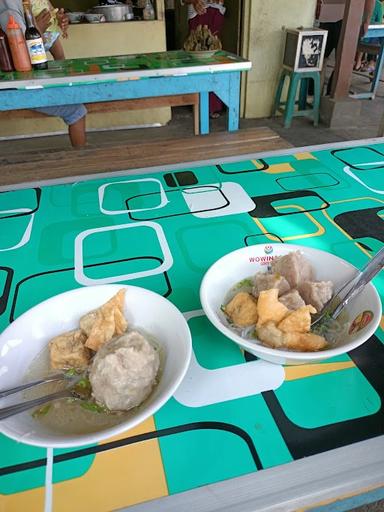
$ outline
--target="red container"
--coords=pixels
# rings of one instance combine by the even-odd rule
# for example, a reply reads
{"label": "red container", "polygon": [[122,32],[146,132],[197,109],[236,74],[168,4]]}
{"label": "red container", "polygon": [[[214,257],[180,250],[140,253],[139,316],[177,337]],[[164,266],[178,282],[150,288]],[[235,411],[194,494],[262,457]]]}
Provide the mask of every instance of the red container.
{"label": "red container", "polygon": [[22,72],[31,71],[32,67],[23,32],[18,24],[15,20],[12,14],[9,19],[6,32],[12,56],[15,69]]}

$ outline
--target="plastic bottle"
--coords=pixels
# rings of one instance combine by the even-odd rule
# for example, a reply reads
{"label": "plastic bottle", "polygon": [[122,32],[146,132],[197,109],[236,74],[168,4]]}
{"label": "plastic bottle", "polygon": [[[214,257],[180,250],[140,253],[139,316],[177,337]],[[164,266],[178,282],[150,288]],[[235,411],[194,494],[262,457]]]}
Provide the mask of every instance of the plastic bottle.
{"label": "plastic bottle", "polygon": [[4,31],[0,27],[0,70],[4,72],[9,72],[14,70],[11,53],[8,42],[7,37]]}
{"label": "plastic bottle", "polygon": [[7,36],[11,52],[15,69],[22,72],[31,71],[32,67],[27,48],[25,39],[22,31],[19,25],[15,20],[12,14],[9,19],[6,31]]}
{"label": "plastic bottle", "polygon": [[155,20],[155,13],[154,8],[151,2],[151,0],[146,0],[146,2],[145,6],[143,10],[143,19],[146,20]]}
{"label": "plastic bottle", "polygon": [[23,2],[24,13],[26,22],[26,26],[25,37],[27,47],[32,65],[33,69],[47,69],[48,65],[46,53],[44,47],[43,40],[37,28],[35,27],[32,14],[30,8],[29,3]]}

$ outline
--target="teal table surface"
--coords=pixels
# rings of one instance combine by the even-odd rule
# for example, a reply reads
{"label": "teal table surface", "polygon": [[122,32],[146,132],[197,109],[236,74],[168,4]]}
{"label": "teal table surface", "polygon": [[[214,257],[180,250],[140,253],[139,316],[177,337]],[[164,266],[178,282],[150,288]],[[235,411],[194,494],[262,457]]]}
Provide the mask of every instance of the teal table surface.
{"label": "teal table surface", "polygon": [[123,80],[167,76],[174,76],[186,74],[215,73],[234,71],[244,71],[251,68],[251,62],[239,56],[221,50],[208,57],[196,57],[189,52],[177,51],[98,57],[71,59],[60,61],[49,61],[47,70],[33,70],[29,72],[17,72],[5,73],[0,71],[0,89],[14,88],[19,89],[39,87],[56,87],[61,85],[84,84],[91,82],[111,82]]}
{"label": "teal table surface", "polygon": [[[377,140],[292,150],[281,152],[151,169],[106,174],[73,182],[27,184],[17,189],[2,189],[0,196],[0,326],[1,330],[32,306],[55,294],[90,284],[115,282],[115,276],[125,276],[122,282],[148,288],[171,300],[186,316],[193,336],[193,358],[187,376],[174,396],[154,416],[134,430],[100,444],[70,450],[44,449],[17,443],[0,434],[0,510],[12,511],[27,510],[104,512],[125,507],[149,511],[289,511],[327,503],[330,511],[341,501],[384,487],[384,321],[368,342],[349,353],[317,364],[283,367],[255,359],[217,331],[203,314],[199,299],[199,284],[208,267],[224,254],[245,246],[278,242],[299,244],[329,251],[360,268],[384,245],[384,141]],[[258,392],[250,385],[251,374],[260,370],[267,371],[262,391]],[[384,276],[382,271],[374,281],[380,296],[384,298]],[[78,267],[79,243],[81,239],[81,273]]]}

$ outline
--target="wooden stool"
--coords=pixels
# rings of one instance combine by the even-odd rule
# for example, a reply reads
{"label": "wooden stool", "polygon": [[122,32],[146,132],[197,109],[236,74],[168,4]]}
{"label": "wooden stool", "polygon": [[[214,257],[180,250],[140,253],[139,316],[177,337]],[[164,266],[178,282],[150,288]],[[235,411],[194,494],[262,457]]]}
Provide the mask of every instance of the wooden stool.
{"label": "wooden stool", "polygon": [[[272,115],[276,115],[278,111],[284,114],[284,127],[287,128],[291,127],[292,118],[298,116],[313,117],[314,126],[318,126],[321,90],[320,71],[314,71],[296,72],[284,68],[281,73],[278,87],[276,93]],[[314,87],[313,104],[307,103],[308,89],[308,83],[311,78],[314,82]],[[287,99],[284,103],[280,100],[287,75],[290,80]],[[298,86],[300,83],[300,90],[298,102],[296,99]],[[298,110],[295,110],[296,103],[298,106]]]}

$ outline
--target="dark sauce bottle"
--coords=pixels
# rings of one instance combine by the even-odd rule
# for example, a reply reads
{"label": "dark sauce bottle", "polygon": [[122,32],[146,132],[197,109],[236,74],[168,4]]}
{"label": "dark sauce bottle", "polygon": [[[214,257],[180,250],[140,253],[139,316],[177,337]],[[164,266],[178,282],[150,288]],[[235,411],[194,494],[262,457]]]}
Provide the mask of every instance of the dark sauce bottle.
{"label": "dark sauce bottle", "polygon": [[8,42],[7,37],[4,31],[0,27],[0,70],[4,72],[9,72],[14,70],[12,57]]}
{"label": "dark sauce bottle", "polygon": [[25,38],[31,62],[33,68],[38,70],[47,69],[48,65],[47,58],[42,37],[40,33],[36,27],[35,27],[33,18],[28,1],[24,1],[23,4],[25,18],[27,27],[25,33]]}

